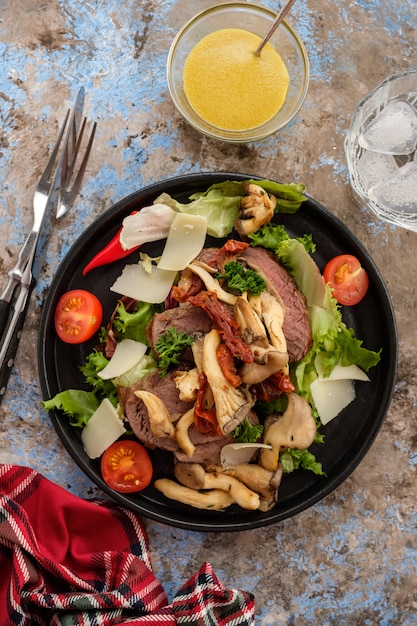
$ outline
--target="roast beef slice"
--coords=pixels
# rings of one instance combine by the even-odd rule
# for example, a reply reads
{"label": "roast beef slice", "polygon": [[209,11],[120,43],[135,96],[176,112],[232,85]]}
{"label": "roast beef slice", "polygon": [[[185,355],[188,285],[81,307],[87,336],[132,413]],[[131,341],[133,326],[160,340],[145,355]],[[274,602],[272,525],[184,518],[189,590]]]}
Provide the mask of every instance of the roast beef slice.
{"label": "roast beef slice", "polygon": [[160,336],[166,332],[170,327],[174,327],[179,333],[182,332],[196,339],[202,337],[212,329],[213,324],[210,318],[203,310],[188,303],[184,303],[176,307],[164,311],[164,312],[155,314],[152,319],[147,328],[147,337],[149,344],[154,348]]}
{"label": "roast beef slice", "polygon": [[188,457],[179,446],[176,440],[168,437],[155,437],[151,431],[150,426],[148,412],[142,400],[137,397],[134,392],[140,389],[152,392],[162,399],[175,422],[194,404],[179,400],[178,392],[172,375],[161,378],[157,371],[153,373],[143,378],[132,388],[119,388],[119,398],[124,409],[124,413],[136,437],[148,448],[158,448],[172,452],[179,461],[220,464],[220,453],[223,446],[234,441],[233,436],[211,436],[201,433],[193,424],[189,430],[189,436],[196,449],[192,458]]}
{"label": "roast beef slice", "polygon": [[296,283],[283,266],[278,263],[274,255],[262,247],[248,247],[238,255],[250,267],[264,278],[271,293],[277,293],[283,300],[285,307],[285,314],[283,330],[287,343],[287,348],[290,362],[296,362],[305,356],[310,349],[312,341],[311,331],[306,300]]}

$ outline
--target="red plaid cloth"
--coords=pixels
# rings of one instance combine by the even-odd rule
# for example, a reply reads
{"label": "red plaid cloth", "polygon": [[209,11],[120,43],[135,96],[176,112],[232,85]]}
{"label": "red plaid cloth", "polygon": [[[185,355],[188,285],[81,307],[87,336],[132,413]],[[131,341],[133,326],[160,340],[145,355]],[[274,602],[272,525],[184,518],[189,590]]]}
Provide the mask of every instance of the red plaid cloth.
{"label": "red plaid cloth", "polygon": [[145,530],[138,516],[124,508],[108,502],[96,503],[80,499],[28,468],[8,465],[0,465],[0,626],[56,625],[91,626],[121,624],[164,626],[179,624],[193,626],[251,626],[254,622],[254,597],[249,593],[225,588],[218,579],[209,563],[204,563],[198,572],[180,588],[172,603],[168,604],[166,593],[152,571]]}

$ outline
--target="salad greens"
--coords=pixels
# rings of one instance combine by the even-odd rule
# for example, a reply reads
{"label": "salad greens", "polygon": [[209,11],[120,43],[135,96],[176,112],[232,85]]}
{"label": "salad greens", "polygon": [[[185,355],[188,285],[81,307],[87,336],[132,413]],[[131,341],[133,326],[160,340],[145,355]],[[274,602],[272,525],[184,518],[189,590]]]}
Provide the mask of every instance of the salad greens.
{"label": "salad greens", "polygon": [[255,425],[251,424],[247,416],[242,423],[238,425],[236,429],[232,433],[237,442],[242,443],[254,443],[262,436],[264,429],[263,425],[259,424]]}
{"label": "salad greens", "polygon": [[155,313],[155,305],[138,301],[133,312],[127,312],[123,302],[120,302],[113,324],[114,329],[118,338],[123,337],[146,343],[146,328]]}
{"label": "salad greens", "polygon": [[308,354],[291,369],[298,393],[313,405],[310,389],[310,385],[318,376],[315,364],[315,358],[320,353],[323,359],[324,375],[328,376],[338,362],[345,366],[356,364],[366,372],[380,361],[380,352],[375,352],[362,347],[362,341],[355,338],[353,330],[346,327],[338,304],[332,295],[330,287],[323,280],[317,265],[307,251],[304,242],[290,237],[281,225],[268,224],[249,236],[252,245],[260,245],[273,251],[280,261],[293,276],[307,300],[313,339],[313,344]]}
{"label": "salad greens", "polygon": [[192,194],[189,198],[190,202],[184,203],[179,202],[166,193],[163,193],[154,201],[168,206],[177,211],[205,216],[208,221],[207,231],[209,235],[220,238],[229,235],[238,216],[240,201],[245,194],[243,188],[244,182],[255,183],[278,198],[275,213],[295,213],[306,199],[304,194],[305,186],[301,184],[282,184],[267,180],[251,180],[245,181],[225,181],[212,185],[205,191]]}
{"label": "salad greens", "polygon": [[115,407],[117,404],[117,389],[115,394],[114,385],[111,380],[103,380],[98,374],[108,363],[109,361],[101,351],[94,349],[88,356],[83,364],[80,365],[80,370],[83,375],[86,382],[92,389],[96,396],[101,400],[107,396]]}
{"label": "salad greens", "polygon": [[308,450],[287,449],[280,454],[280,463],[281,461],[284,473],[289,473],[300,468],[311,471],[318,475],[325,475],[321,463],[317,462],[315,456]]}
{"label": "salad greens", "polygon": [[112,379],[115,386],[122,387],[131,387],[140,379],[155,371],[158,367],[156,360],[150,355],[145,354],[139,362],[132,368],[123,374]]}
{"label": "salad greens", "polygon": [[98,372],[102,370],[109,362],[102,352],[94,349],[88,356],[85,361],[80,367],[86,383],[91,387],[90,391],[71,389],[65,390],[59,393],[52,398],[42,402],[45,409],[50,410],[56,409],[60,410],[69,417],[69,422],[72,426],[83,428],[98,407],[102,400],[107,397],[116,408],[118,402],[117,393],[117,389],[112,381],[104,380],[98,376]]}
{"label": "salad greens", "polygon": [[88,391],[69,389],[58,393],[52,398],[41,403],[47,411],[56,409],[61,411],[68,416],[70,425],[76,427],[83,428],[96,410],[101,402],[94,391]]}

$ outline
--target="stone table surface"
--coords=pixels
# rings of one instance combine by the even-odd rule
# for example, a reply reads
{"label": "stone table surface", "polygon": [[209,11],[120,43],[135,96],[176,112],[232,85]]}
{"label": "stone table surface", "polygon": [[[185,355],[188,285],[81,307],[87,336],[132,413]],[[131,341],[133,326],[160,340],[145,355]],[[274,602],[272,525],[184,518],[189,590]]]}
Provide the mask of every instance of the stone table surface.
{"label": "stone table surface", "polygon": [[[170,44],[179,27],[199,10],[214,3],[207,0],[196,0],[192,3],[175,0],[43,0],[0,0],[0,271],[4,283],[32,219],[32,195],[60,123],[80,86],[85,86],[87,115],[98,122],[97,136],[83,187],[75,207],[57,224],[50,238],[39,281],[33,294],[12,375],[0,411],[0,462],[31,466],[78,496],[90,498],[101,494],[63,448],[41,403],[37,365],[37,338],[42,305],[53,274],[74,242],[100,214],[126,195],[149,184],[183,174],[213,171],[241,172],[288,182],[304,182],[308,193],[341,219],[367,248],[385,280],[396,314],[399,342],[398,372],[392,402],[379,434],[365,458],[342,485],[318,503],[288,520],[262,528],[238,533],[193,532],[145,519],[154,569],[170,596],[207,559],[225,584],[255,593],[257,625],[343,624],[392,625],[417,623],[417,516],[416,509],[417,419],[417,281],[414,265],[417,254],[417,234],[380,222],[369,210],[355,201],[349,183],[343,143],[356,103],[387,76],[415,68],[417,15],[414,0],[339,0],[335,2],[300,0],[293,6],[289,20],[302,36],[311,61],[311,81],[306,101],[293,122],[279,134],[254,144],[232,145],[203,138],[182,120],[171,102],[166,86],[165,65]],[[262,4],[275,10],[279,3],[263,0]]]}

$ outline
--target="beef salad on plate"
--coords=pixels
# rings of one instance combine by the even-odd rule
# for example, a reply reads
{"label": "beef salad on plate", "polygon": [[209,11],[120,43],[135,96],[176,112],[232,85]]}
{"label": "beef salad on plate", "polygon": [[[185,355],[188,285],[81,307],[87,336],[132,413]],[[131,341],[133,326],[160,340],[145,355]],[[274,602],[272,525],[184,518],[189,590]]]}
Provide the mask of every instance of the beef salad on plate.
{"label": "beef salad on plate", "polygon": [[[129,260],[109,287],[117,301],[110,319],[104,320],[94,348],[79,365],[89,389],[63,389],[43,402],[46,409],[60,411],[78,431],[87,456],[99,462],[103,478],[112,489],[125,494],[146,489],[150,483],[166,498],[202,510],[223,511],[234,505],[249,511],[270,511],[279,499],[279,488],[286,475],[300,469],[325,477],[326,468],[309,448],[324,441],[322,427],[339,416],[355,397],[355,384],[367,384],[381,352],[368,349],[343,320],[341,306],[334,295],[342,290],[344,306],[354,306],[367,295],[367,274],[352,254],[332,262],[332,274],[325,279],[312,256],[316,246],[310,233],[292,238],[276,216],[286,213],[295,216],[306,198],[303,185],[283,185],[267,180],[221,180],[182,204],[166,193],[159,194],[151,204],[126,216],[112,241],[82,268],[84,275],[135,252],[139,259]],[[56,311],[56,329],[63,341],[67,332],[73,342],[80,321],[77,317],[78,300],[71,306],[64,298],[65,322],[62,311]],[[173,458],[172,476],[153,476],[147,450],[166,450]],[[152,257],[145,246],[152,241],[163,241],[161,253]]]}

